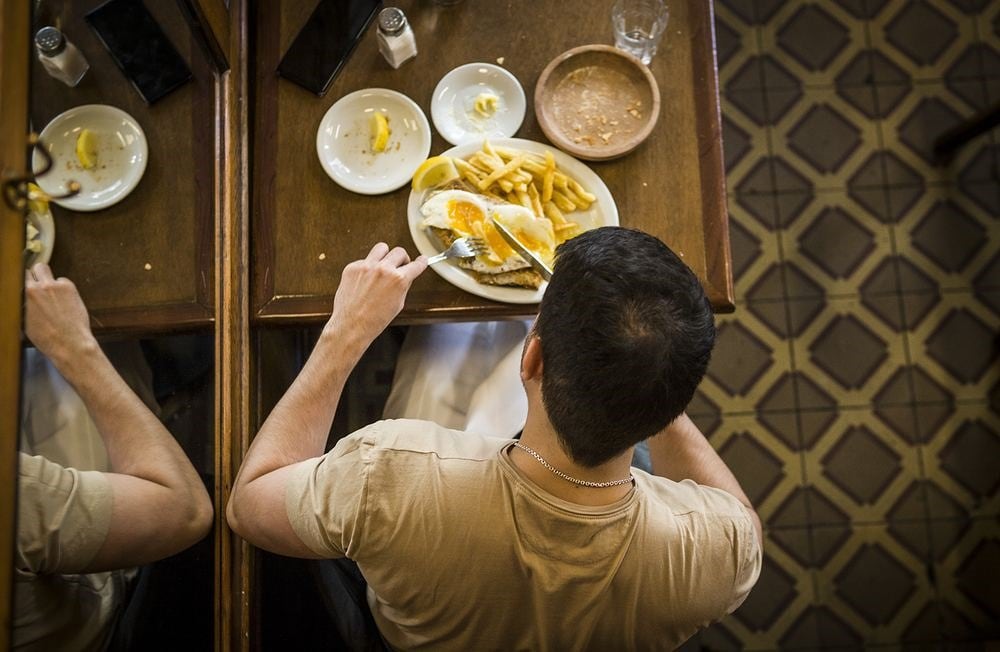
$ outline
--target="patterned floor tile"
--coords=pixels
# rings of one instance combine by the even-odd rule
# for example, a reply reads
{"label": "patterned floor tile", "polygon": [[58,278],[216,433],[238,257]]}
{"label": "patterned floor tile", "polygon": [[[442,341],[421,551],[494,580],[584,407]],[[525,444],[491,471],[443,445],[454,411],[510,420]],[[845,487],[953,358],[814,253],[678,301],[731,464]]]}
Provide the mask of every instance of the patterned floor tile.
{"label": "patterned floor tile", "polygon": [[936,501],[928,501],[929,516],[933,518],[954,516],[954,507],[958,506],[970,517],[997,515],[1000,511],[1000,471],[995,461],[1000,458],[1000,419],[983,404],[959,405],[953,415],[926,437],[926,442],[920,451],[926,476],[936,491],[944,494]]}
{"label": "patterned floor tile", "polygon": [[[803,374],[830,396],[841,406],[871,406],[875,401],[875,397],[889,379],[908,365],[905,337],[872,317],[872,311],[857,298],[845,299],[830,299],[824,311],[793,343],[793,356],[795,369]],[[893,296],[867,300],[869,304],[879,305],[897,300]]]}
{"label": "patterned floor tile", "polygon": [[960,188],[951,185],[929,187],[922,195],[901,217],[895,228],[895,239],[899,256],[909,261],[929,277],[943,290],[967,290],[991,265],[1000,245],[1000,220],[985,211]]}
{"label": "patterned floor tile", "polygon": [[[863,646],[897,643],[905,638],[910,622],[935,600],[934,588],[925,570],[925,560],[917,557],[895,541],[884,525],[854,526],[850,538],[839,546],[824,568],[817,571],[818,606],[827,608],[833,618],[820,633],[821,640],[846,639]],[[814,528],[813,537],[820,540],[824,535],[823,528]]]}
{"label": "patterned floor tile", "polygon": [[794,446],[788,446],[780,437],[762,425],[755,415],[723,415],[720,424],[710,438],[712,445],[733,472],[763,521],[767,522],[782,503],[805,482],[801,457]]}
{"label": "patterned floor tile", "polygon": [[1000,378],[1000,367],[997,363],[996,333],[1000,330],[1000,318],[970,292],[946,293],[921,322],[907,334],[913,357],[920,359],[920,366],[929,377],[949,394],[959,400],[974,401],[985,401],[991,388]]}
{"label": "patterned floor tile", "polygon": [[758,283],[760,277],[780,260],[779,237],[777,233],[764,227],[731,198],[730,203],[730,243],[736,299],[738,304],[744,300],[749,289]]}
{"label": "patterned floor tile", "polygon": [[[816,89],[808,89],[802,97],[774,126],[772,141],[773,152],[776,157],[805,176],[813,189],[843,189],[861,166],[881,147],[877,125],[853,105],[845,100],[833,87]],[[773,92],[767,91],[768,98]]]}
{"label": "patterned floor tile", "polygon": [[866,22],[853,14],[839,3],[829,0],[815,2],[787,3],[760,28],[761,52],[773,56],[776,61],[798,78],[808,87],[828,87],[834,85],[834,81],[842,67],[862,49],[867,41]]}
{"label": "patterned floor tile", "polygon": [[984,147],[989,147],[993,142],[989,133],[975,138],[956,151],[953,159],[949,161],[940,161],[935,158],[933,151],[935,141],[952,128],[973,117],[977,111],[946,86],[941,80],[923,83],[916,83],[911,90],[880,125],[882,147],[920,175],[924,185],[947,183],[957,183],[961,174]]}
{"label": "patterned floor tile", "polygon": [[944,616],[941,620],[945,638],[952,641],[963,641],[1000,638],[1000,596],[995,579],[1000,571],[1000,520],[995,517],[976,519],[966,524],[962,536],[937,551],[934,568],[938,594],[939,608]]}
{"label": "patterned floor tile", "polygon": [[915,449],[897,436],[869,410],[850,409],[841,411],[805,450],[803,460],[806,482],[847,514],[854,523],[888,522],[891,510],[908,489],[922,474],[919,455]]}
{"label": "patterned floor tile", "polygon": [[743,310],[733,315],[718,317],[716,346],[705,378],[700,385],[700,391],[725,413],[740,412],[753,412],[776,380],[791,369],[788,343],[775,336],[760,322]]}
{"label": "patterned floor tile", "polygon": [[961,53],[964,45],[977,41],[975,20],[945,0],[921,0],[917,1],[893,0],[870,24],[870,37],[873,47],[892,59],[901,67],[909,71],[911,77],[916,80],[940,79]]}
{"label": "patterned floor tile", "polygon": [[877,218],[859,207],[853,198],[844,191],[818,193],[797,220],[786,228],[782,233],[784,259],[794,264],[825,290],[827,296],[857,295],[864,281],[894,253],[890,228]]}

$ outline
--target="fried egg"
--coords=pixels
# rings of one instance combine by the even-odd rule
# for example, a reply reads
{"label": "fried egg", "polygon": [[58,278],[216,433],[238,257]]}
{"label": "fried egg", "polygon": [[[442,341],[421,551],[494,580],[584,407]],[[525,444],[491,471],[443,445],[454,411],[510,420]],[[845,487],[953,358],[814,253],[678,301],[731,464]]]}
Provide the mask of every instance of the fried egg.
{"label": "fried egg", "polygon": [[529,266],[507,243],[492,224],[494,219],[501,222],[528,248],[550,264],[554,254],[555,241],[552,223],[546,218],[538,218],[528,209],[518,205],[499,202],[484,196],[458,189],[451,189],[435,193],[426,200],[420,209],[423,216],[423,226],[449,230],[458,236],[472,236],[481,238],[489,245],[489,251],[477,257],[470,267],[476,271],[493,274],[525,268]]}

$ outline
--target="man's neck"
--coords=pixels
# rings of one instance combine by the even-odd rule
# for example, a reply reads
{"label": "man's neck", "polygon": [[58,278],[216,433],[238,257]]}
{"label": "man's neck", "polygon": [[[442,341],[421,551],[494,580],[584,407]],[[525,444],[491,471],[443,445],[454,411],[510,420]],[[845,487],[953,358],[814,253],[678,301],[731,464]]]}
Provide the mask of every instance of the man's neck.
{"label": "man's neck", "polygon": [[[577,463],[563,450],[551,425],[546,422],[539,423],[530,412],[519,442],[534,451],[552,467],[575,479],[593,482],[615,481],[629,476],[632,448],[596,467],[586,467]],[[585,506],[598,506],[611,504],[626,496],[632,489],[631,483],[609,487],[597,488],[578,485],[556,475],[526,451],[513,446],[509,452],[511,461],[519,471],[546,491],[563,500]]]}

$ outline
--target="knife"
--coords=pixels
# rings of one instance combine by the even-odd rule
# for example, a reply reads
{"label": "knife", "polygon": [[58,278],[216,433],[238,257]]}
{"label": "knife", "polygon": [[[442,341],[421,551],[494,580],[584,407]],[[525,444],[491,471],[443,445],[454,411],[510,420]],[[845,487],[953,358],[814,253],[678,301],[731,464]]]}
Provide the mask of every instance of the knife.
{"label": "knife", "polygon": [[493,223],[496,229],[508,244],[527,262],[542,275],[543,279],[547,281],[551,279],[552,271],[539,257],[524,246],[511,232],[507,227],[500,222],[494,219]]}

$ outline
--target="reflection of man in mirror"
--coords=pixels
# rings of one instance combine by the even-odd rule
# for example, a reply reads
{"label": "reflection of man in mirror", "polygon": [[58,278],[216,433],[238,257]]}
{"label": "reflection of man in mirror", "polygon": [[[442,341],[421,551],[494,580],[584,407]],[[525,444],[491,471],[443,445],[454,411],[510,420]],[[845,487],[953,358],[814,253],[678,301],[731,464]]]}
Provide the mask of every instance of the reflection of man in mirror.
{"label": "reflection of man in mirror", "polygon": [[34,265],[26,276],[25,333],[37,350],[25,354],[25,391],[18,475],[18,525],[15,564],[14,648],[28,650],[100,650],[108,646],[125,604],[131,569],[176,554],[204,537],[212,525],[212,504],[199,476],[176,441],[111,364],[90,330],[88,313],[74,285],[67,278],[54,279],[48,265]]}
{"label": "reflection of man in mirror", "polygon": [[[306,558],[354,560],[364,584],[357,607],[368,608],[377,632],[364,648],[625,650],[670,649],[744,602],[761,569],[761,521],[731,472],[684,411],[705,371],[714,342],[714,317],[696,276],[661,241],[637,231],[608,226],[585,233],[559,246],[552,277],[519,360],[519,374],[528,403],[520,439],[487,437],[410,419],[380,421],[345,437],[325,456],[324,445],[345,380],[367,347],[400,311],[410,284],[427,265],[381,243],[344,271],[330,318],[304,368],[263,425],[243,463],[227,507],[230,526],[256,546],[281,554]],[[653,473],[630,466],[634,447],[648,440]]]}

